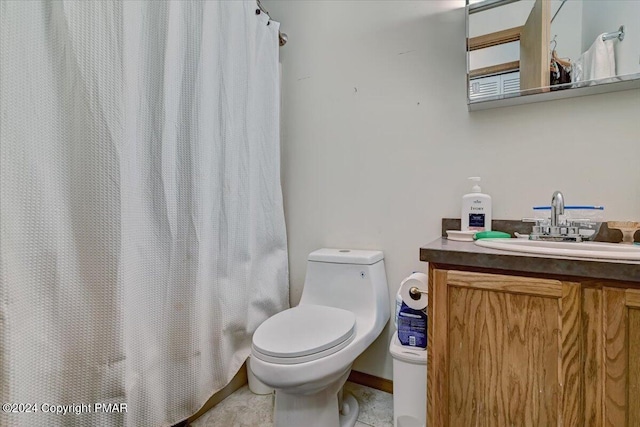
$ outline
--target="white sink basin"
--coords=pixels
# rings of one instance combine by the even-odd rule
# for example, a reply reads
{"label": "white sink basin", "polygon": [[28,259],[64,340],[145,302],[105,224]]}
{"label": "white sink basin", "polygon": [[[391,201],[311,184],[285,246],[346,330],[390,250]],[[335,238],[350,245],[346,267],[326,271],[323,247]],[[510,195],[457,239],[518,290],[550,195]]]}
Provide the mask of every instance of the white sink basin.
{"label": "white sink basin", "polygon": [[594,258],[618,260],[625,260],[640,261],[640,246],[634,245],[593,242],[583,242],[579,243],[571,242],[558,242],[530,240],[519,238],[517,239],[480,239],[474,242],[476,245],[489,248],[517,252],[533,253],[537,254],[586,258]]}

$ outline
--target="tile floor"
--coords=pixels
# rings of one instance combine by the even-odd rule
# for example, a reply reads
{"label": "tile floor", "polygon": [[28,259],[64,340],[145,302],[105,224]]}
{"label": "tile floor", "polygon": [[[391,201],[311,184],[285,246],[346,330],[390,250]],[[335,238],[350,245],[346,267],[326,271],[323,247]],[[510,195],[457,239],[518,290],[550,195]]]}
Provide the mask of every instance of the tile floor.
{"label": "tile floor", "polygon": [[[217,405],[190,425],[196,427],[271,427],[273,423],[272,411],[273,405],[273,395],[253,395],[246,384]],[[353,383],[347,382],[344,390],[351,392],[359,402],[360,410],[356,427],[393,427],[393,395],[388,393]]]}

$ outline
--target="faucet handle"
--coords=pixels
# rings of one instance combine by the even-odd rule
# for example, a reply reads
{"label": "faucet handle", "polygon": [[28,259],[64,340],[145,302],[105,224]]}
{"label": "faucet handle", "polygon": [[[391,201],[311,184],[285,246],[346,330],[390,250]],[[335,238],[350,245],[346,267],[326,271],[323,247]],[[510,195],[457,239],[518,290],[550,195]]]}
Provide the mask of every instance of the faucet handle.
{"label": "faucet handle", "polygon": [[589,229],[593,229],[598,223],[592,219],[586,219],[572,218],[568,220],[568,225],[571,227],[578,229],[583,229],[581,228]]}
{"label": "faucet handle", "polygon": [[539,226],[548,226],[549,224],[549,218],[522,218],[522,222],[527,223],[533,223],[534,227]]}
{"label": "faucet handle", "polygon": [[581,223],[592,224],[597,222],[592,219],[586,218],[568,218],[569,222],[576,223]]}
{"label": "faucet handle", "polygon": [[543,221],[544,221],[544,219],[536,218],[522,218],[522,222],[529,223],[537,223]]}

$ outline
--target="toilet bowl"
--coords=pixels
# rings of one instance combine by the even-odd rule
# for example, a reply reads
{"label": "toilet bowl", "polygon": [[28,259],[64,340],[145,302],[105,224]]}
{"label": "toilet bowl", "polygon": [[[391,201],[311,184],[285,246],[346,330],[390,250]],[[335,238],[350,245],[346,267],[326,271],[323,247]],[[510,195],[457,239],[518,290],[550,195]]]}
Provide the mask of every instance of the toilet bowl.
{"label": "toilet bowl", "polygon": [[276,314],[261,324],[253,335],[251,364],[254,375],[266,385],[275,389],[274,427],[351,427],[356,423],[359,405],[353,396],[342,394],[342,388],[348,377],[354,360],[376,339],[389,319],[388,289],[382,251],[320,249],[309,254],[303,294],[298,306]]}

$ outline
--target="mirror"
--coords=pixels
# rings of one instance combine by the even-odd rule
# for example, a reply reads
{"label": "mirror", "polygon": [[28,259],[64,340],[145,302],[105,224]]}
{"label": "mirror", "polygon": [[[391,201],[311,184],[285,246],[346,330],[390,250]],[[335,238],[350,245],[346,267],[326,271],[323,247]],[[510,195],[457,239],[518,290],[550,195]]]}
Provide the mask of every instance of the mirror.
{"label": "mirror", "polygon": [[467,81],[469,110],[483,109],[636,88],[640,88],[640,1],[612,0],[467,0],[466,12],[467,34]]}

